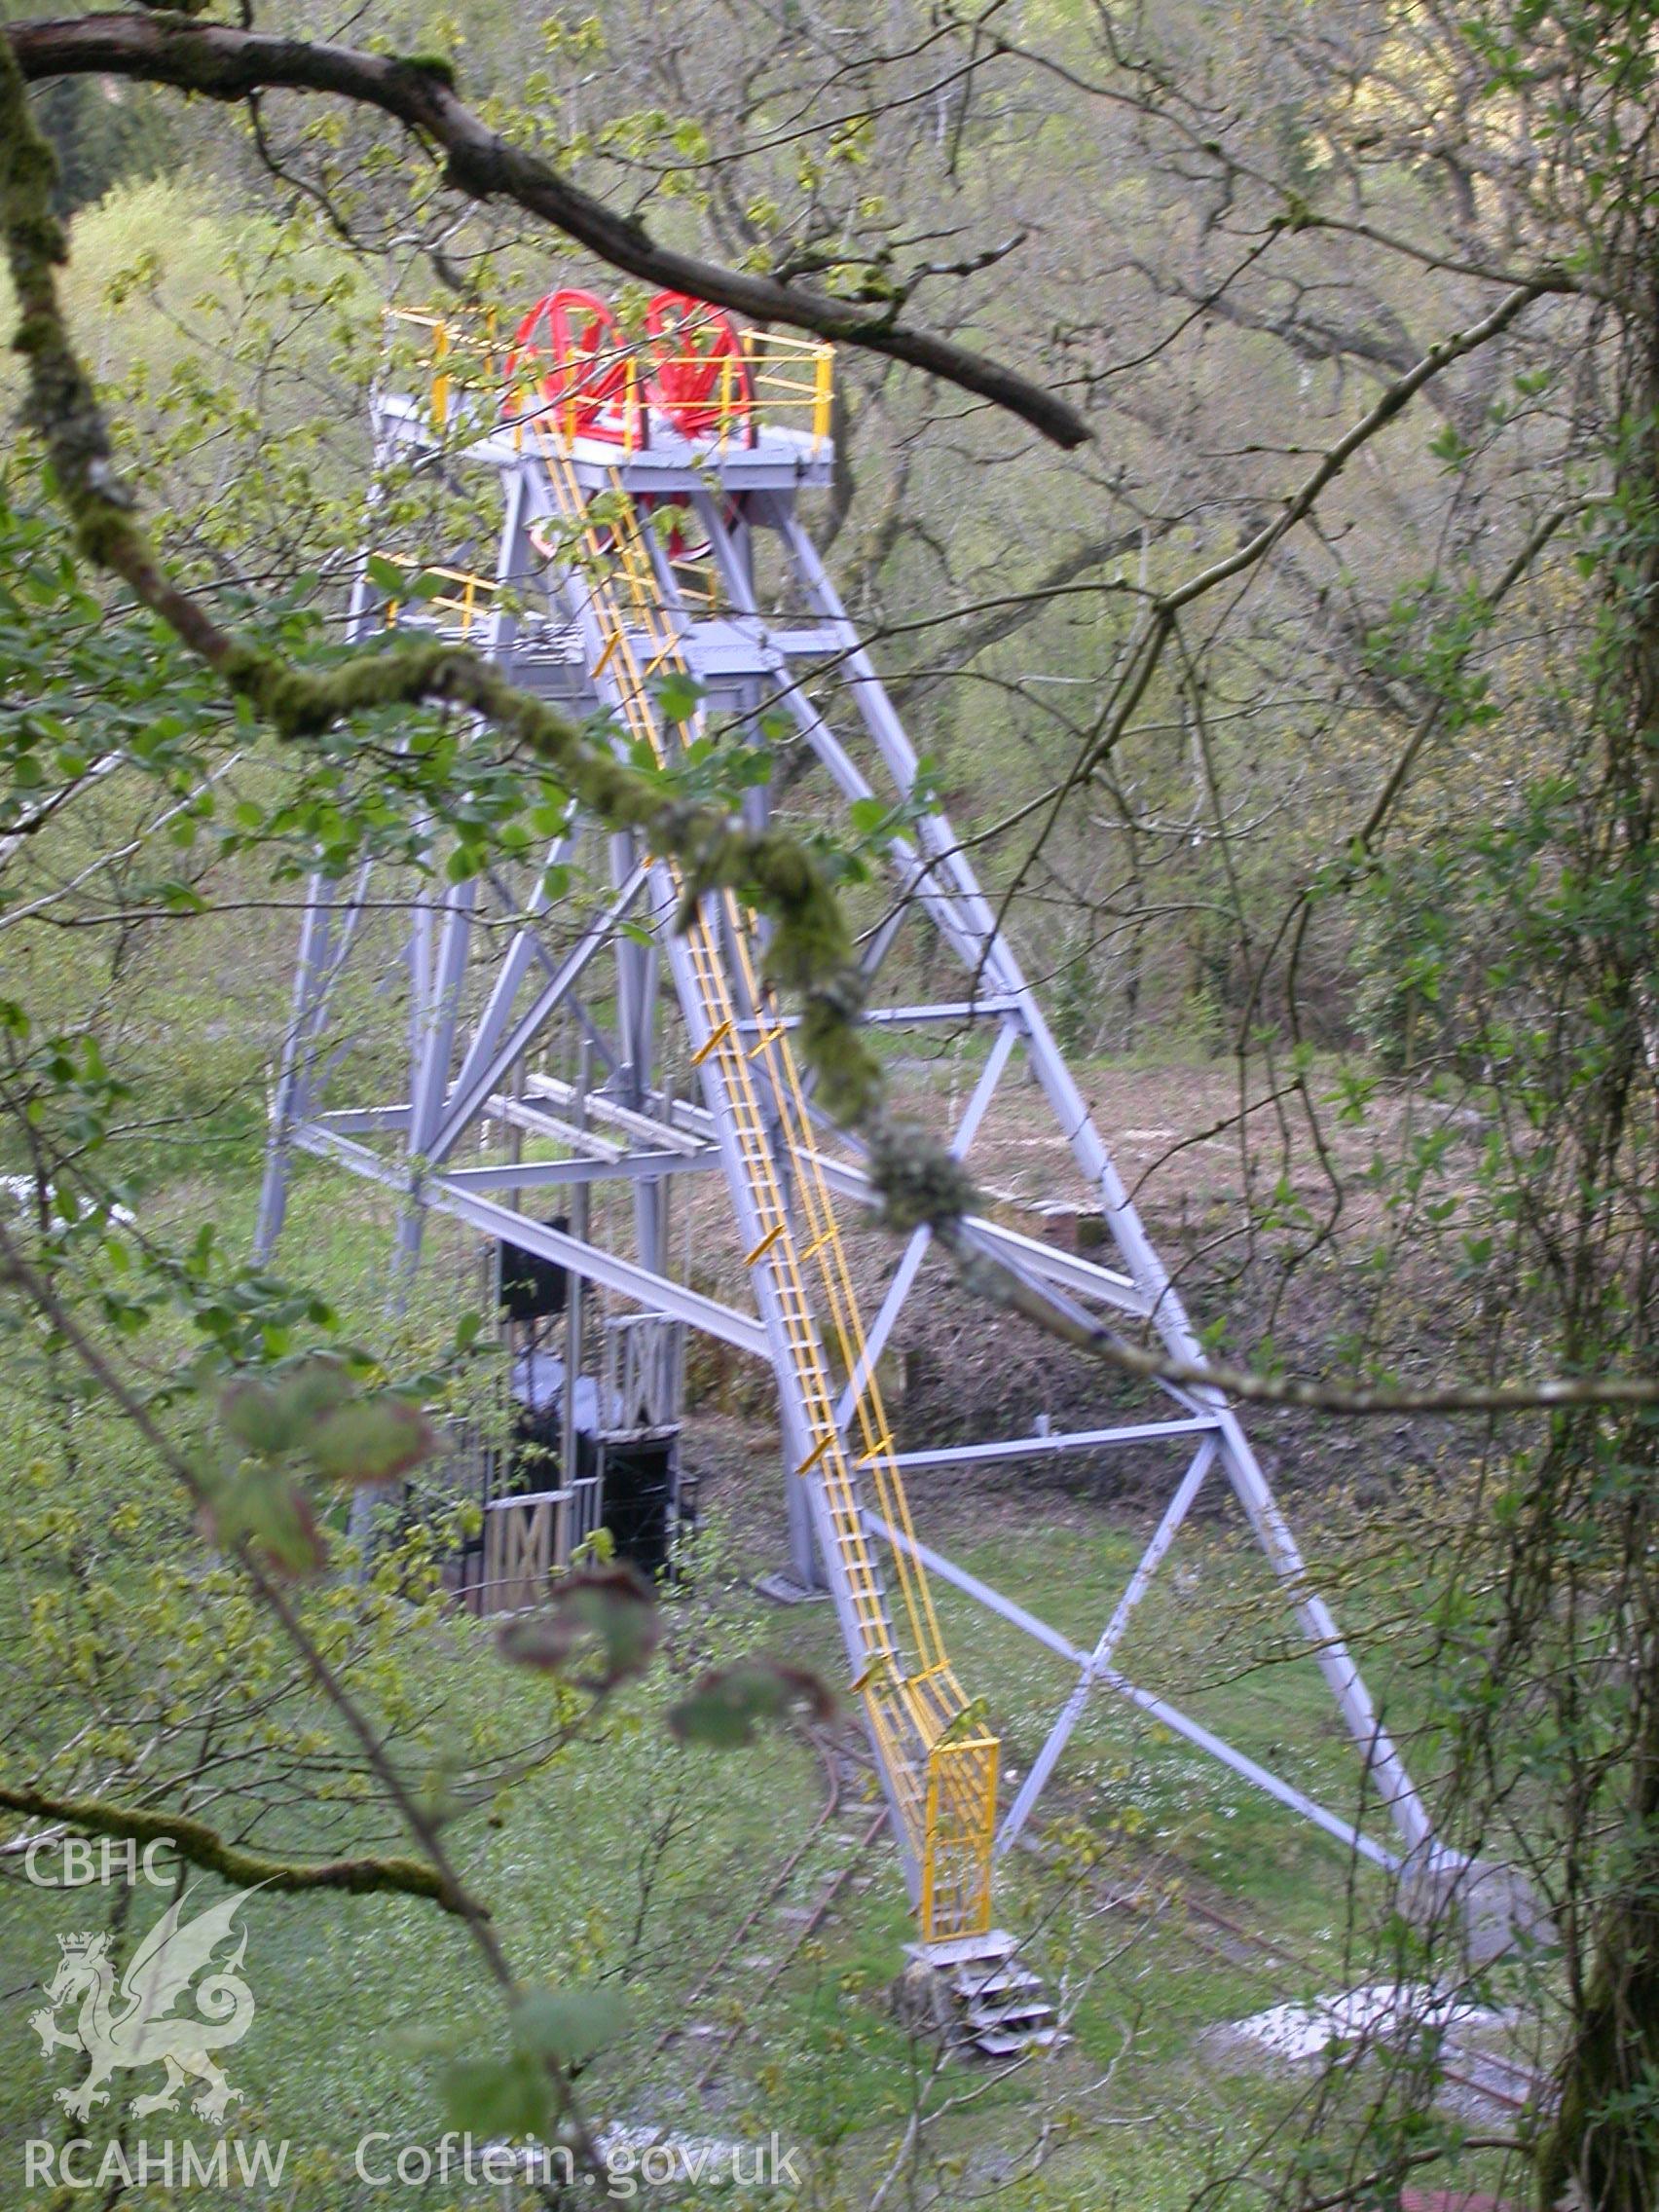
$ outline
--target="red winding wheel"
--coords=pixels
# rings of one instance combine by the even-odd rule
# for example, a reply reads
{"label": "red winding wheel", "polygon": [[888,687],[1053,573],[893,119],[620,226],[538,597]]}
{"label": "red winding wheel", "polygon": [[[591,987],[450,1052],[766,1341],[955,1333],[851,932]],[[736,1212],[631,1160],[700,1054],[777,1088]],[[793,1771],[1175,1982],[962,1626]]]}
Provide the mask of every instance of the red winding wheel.
{"label": "red winding wheel", "polygon": [[706,302],[666,290],[649,301],[645,325],[651,367],[648,398],[686,437],[701,437],[741,424],[747,444],[755,439],[753,383],[739,334],[726,315]]}
{"label": "red winding wheel", "polygon": [[644,414],[635,395],[634,357],[611,308],[603,300],[583,290],[563,287],[541,297],[522,319],[505,365],[508,390],[502,407],[510,416],[526,412],[520,394],[526,379],[533,379],[536,398],[550,413],[556,429],[617,443],[644,443]]}

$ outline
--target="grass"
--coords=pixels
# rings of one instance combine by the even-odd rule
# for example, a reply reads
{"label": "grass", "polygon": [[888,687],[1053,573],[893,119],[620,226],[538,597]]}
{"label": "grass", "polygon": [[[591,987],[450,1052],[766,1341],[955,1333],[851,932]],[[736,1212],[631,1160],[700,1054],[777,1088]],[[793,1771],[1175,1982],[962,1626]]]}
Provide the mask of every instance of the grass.
{"label": "grass", "polygon": [[[712,2039],[687,2037],[657,2050],[755,1897],[816,1817],[823,1782],[817,1759],[789,1736],[727,1756],[672,1748],[660,1728],[666,1680],[631,1698],[601,1748],[571,1754],[511,1798],[502,1827],[460,1822],[454,1839],[524,1972],[564,1984],[608,1977],[628,1988],[633,2025],[588,2085],[597,2112],[748,2140],[770,2132],[806,2146],[825,2188],[866,2187],[889,2157],[915,2097],[977,2096],[940,2123],[940,2151],[982,2173],[1014,2167],[1050,2112],[1077,2100],[1080,2140],[1056,2151],[1044,2189],[1076,2186],[1145,2212],[1185,2204],[1208,2143],[1236,2142],[1289,2092],[1257,2077],[1208,2078],[1195,2054],[1202,2031],[1281,1995],[1256,1966],[1222,1972],[1168,1924],[1099,1912],[1098,1892],[1023,1858],[1012,1863],[999,1909],[1034,1942],[1053,1984],[1088,1985],[1073,2021],[1076,2045],[1051,2067],[999,2083],[928,2079],[932,2053],[912,2046],[884,2002],[910,1923],[890,1847],[877,1848],[820,1936],[764,1987],[794,1931],[769,1910],[692,2014],[694,2026],[749,2025],[704,2095],[690,2085]],[[231,2076],[247,2094],[236,2125],[302,2147],[318,2169],[317,2194],[295,2204],[354,2204],[350,2149],[366,2128],[427,2144],[441,2132],[430,2065],[411,2057],[405,2030],[441,2026],[474,2047],[494,2047],[500,2014],[459,1928],[404,1899],[269,1899],[249,1902],[247,1972],[261,2009]],[[1055,1813],[1096,1832],[1128,1864],[1170,1849],[1241,1904],[1270,1937],[1342,1924],[1341,1858],[1174,1748],[1145,1739],[1105,1706],[1082,1729]],[[984,1533],[964,1558],[1030,1599],[1047,1590],[1054,1619],[1080,1635],[1101,1617],[1133,1549],[1125,1535],[1087,1542],[1038,1523],[1017,1540]],[[465,1624],[423,1632],[406,1655],[457,1732],[493,1716],[504,1733],[533,1731],[546,1695],[500,1667],[486,1634]],[[674,1626],[684,1665],[707,1641],[732,1649],[755,1638],[839,1674],[828,1608],[762,1613],[737,1583],[716,1522],[706,1541],[703,1588]],[[1058,1689],[997,1624],[946,1598],[946,1630],[971,1684],[984,1686],[1015,1751],[1024,1751]],[[51,2090],[75,2072],[66,2055],[45,2066],[25,2027],[32,2002],[18,1996],[0,2020],[0,2140],[52,2131]],[[14,1989],[45,1976],[56,1933],[96,1921],[107,1900],[11,1885],[0,1902],[0,1937]],[[845,1850],[829,1842],[809,1853],[784,1901],[799,1910]],[[833,1837],[859,1832],[867,1816],[853,1804],[831,1825]],[[1241,1692],[1229,1690],[1237,1734],[1249,1738]]]}
{"label": "grass", "polygon": [[[671,1668],[618,1702],[596,1746],[567,1752],[498,1805],[476,1805],[455,1820],[451,1841],[525,1976],[566,1986],[606,1979],[627,1992],[630,2025],[582,2083],[595,2114],[750,2141],[777,2133],[806,2150],[814,2203],[864,2203],[888,2168],[917,2100],[939,2116],[922,2137],[927,2170],[1008,2203],[1178,2212],[1215,2163],[1236,2162],[1287,2113],[1305,2083],[1215,2063],[1206,2032],[1294,1992],[1268,1957],[1196,1943],[1177,1901],[1183,1891],[1236,1918],[1288,1957],[1300,1993],[1340,1985],[1349,1926],[1381,1905],[1381,1885],[1351,1878],[1339,1849],[1118,1701],[1096,1694],[1054,1781],[1035,1853],[1003,1862],[998,1909],[1071,2006],[1072,2046],[1004,2081],[935,2066],[885,2002],[911,1922],[890,1844],[869,1851],[817,1936],[793,1952],[797,1923],[769,1908],[733,1947],[740,1922],[818,1815],[824,1773],[811,1750],[786,1734],[726,1756],[673,1746],[663,1709],[687,1671],[758,1642],[845,1678],[830,1608],[764,1609],[746,1588],[760,1529],[782,1532],[778,1476],[764,1448],[718,1491],[691,1597],[671,1604]],[[443,2132],[433,2063],[410,2039],[439,2029],[468,2052],[499,2046],[501,2011],[460,1927],[404,1898],[252,1899],[246,1969],[259,2012],[229,2072],[245,2096],[233,2126],[294,2146],[281,2203],[299,2212],[387,2202],[353,2175],[351,2149],[365,2129],[429,2145]],[[1150,1591],[1120,1658],[1128,1672],[1342,1810],[1355,1801],[1357,1762],[1312,1662],[1287,1658],[1274,1595],[1252,1543],[1220,1519],[1188,1529]],[[934,1484],[916,1502],[923,1535],[1087,1647],[1107,1618],[1143,1540],[1122,1517],[1048,1489]],[[62,2130],[51,2092],[78,2075],[66,2052],[44,2062],[26,2022],[64,1931],[106,1924],[108,1896],[34,1890],[15,1878],[0,1885],[0,2171],[14,2171],[20,2142]],[[422,1754],[453,1777],[480,1746],[532,1737],[547,1726],[549,1691],[502,1667],[487,1630],[420,1614],[394,1640],[399,1676],[440,1720]],[[296,1177],[286,1248],[336,1300],[349,1329],[383,1338],[390,1200],[308,1166]],[[953,1590],[938,1589],[943,1630],[969,1693],[985,1695],[1012,1768],[1029,1764],[1072,1680],[1065,1664]],[[441,1221],[402,1332],[412,1346],[440,1337],[474,1295],[459,1232]],[[152,1227],[216,1214],[227,1250],[245,1249],[255,1197],[249,1182],[205,1172],[158,1194]],[[806,1855],[779,1904],[807,1909],[868,1818],[855,1798]],[[280,1825],[291,1849],[338,1850],[339,1806],[296,1804]],[[94,1483],[122,1461],[122,1442],[105,1427],[88,1433]],[[1409,1677],[1367,1649],[1374,1687],[1406,1705]],[[0,1417],[0,1442],[16,1455],[29,1443],[17,1410]],[[696,2079],[732,2026],[744,2029],[701,2090]],[[1111,1892],[1138,1885],[1152,1910],[1111,1909]],[[140,1892],[133,1925],[147,1927],[156,1906]]]}

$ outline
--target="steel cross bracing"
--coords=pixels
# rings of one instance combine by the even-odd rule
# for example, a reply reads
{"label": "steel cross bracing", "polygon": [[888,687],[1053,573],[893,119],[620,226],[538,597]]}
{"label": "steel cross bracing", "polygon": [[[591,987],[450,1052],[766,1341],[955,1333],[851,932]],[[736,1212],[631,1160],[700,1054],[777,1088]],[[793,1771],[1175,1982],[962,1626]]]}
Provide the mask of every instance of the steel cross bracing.
{"label": "steel cross bracing", "polygon": [[[408,949],[410,1096],[380,1106],[329,1108],[323,1087],[350,1041],[325,1053],[330,1010],[365,908],[367,885],[311,885],[288,1036],[278,1071],[258,1246],[268,1256],[281,1229],[291,1151],[316,1153],[400,1196],[399,1251],[411,1264],[429,1208],[563,1265],[616,1296],[768,1359],[778,1384],[793,1571],[833,1598],[923,1935],[943,1939],[989,1927],[991,1857],[1017,1838],[1096,1687],[1114,1693],[1381,1866],[1457,1862],[1441,1845],[1232,1408],[1212,1391],[1162,1385],[1171,1416],[904,1455],[895,1451],[876,1370],[927,1256],[929,1231],[912,1234],[872,1318],[864,1320],[843,1251],[837,1209],[874,1201],[856,1142],[823,1123],[790,1047],[793,1018],[762,985],[764,932],[730,895],[705,899],[682,929],[679,871],[627,837],[608,839],[611,892],[557,953],[545,940],[550,901],[538,878],[464,1035],[469,963],[477,965],[480,885],[469,880],[416,907]],[[797,490],[829,479],[828,443],[761,425],[753,446],[654,436],[648,456],[556,432],[535,417],[466,439],[461,400],[446,394],[443,423],[413,399],[382,398],[375,424],[382,460],[447,451],[497,472],[503,519],[494,574],[453,570],[454,590],[417,610],[493,655],[513,679],[578,711],[607,713],[629,745],[664,761],[703,732],[708,707],[751,721],[764,704],[789,717],[843,801],[903,794],[907,829],[886,839],[899,906],[921,911],[963,965],[967,992],[949,1003],[875,1010],[872,1019],[989,1021],[992,1045],[950,1142],[965,1157],[1013,1057],[1021,1051],[1101,1211],[1118,1265],[1064,1251],[987,1217],[969,1217],[962,1233],[1065,1315],[1106,1309],[1151,1333],[1178,1362],[1202,1363],[1198,1341],[1010,946],[946,820],[912,803],[918,760],[794,508]],[[1113,1659],[1142,1597],[1207,1480],[1230,1485],[1288,1600],[1364,1761],[1364,1800],[1387,1810],[1398,1848],[1311,1798],[1118,1670]],[[903,1469],[1164,1442],[1187,1455],[1164,1513],[1097,1641],[1087,1650],[918,1539],[904,1495]],[[998,1750],[946,1657],[929,1577],[973,1597],[1075,1667],[1077,1682],[997,1825]],[[690,1288],[667,1268],[664,1195],[679,1176],[721,1176],[742,1240],[752,1311]],[[546,1225],[507,1198],[608,1180],[633,1188],[636,1256]],[[725,611],[696,605],[639,501],[671,497],[694,510]],[[535,1047],[561,1013],[579,1019],[607,1072],[583,1090],[531,1066]],[[667,967],[702,1097],[671,1096],[655,1077],[659,967]],[[888,788],[877,790],[816,703],[804,672],[831,663]],[[809,622],[769,623],[755,597],[754,532],[768,531]],[[454,1155],[485,1121],[556,1142],[563,1157],[461,1166]],[[702,695],[682,723],[665,720],[653,687],[670,671],[689,675]],[[614,1018],[598,1020],[577,987],[606,968]],[[358,633],[387,617],[363,580],[352,604]],[[569,860],[584,828],[572,819],[550,844],[549,863]],[[895,933],[886,928],[866,958],[873,975]],[[764,786],[745,802],[756,823],[768,817]]]}

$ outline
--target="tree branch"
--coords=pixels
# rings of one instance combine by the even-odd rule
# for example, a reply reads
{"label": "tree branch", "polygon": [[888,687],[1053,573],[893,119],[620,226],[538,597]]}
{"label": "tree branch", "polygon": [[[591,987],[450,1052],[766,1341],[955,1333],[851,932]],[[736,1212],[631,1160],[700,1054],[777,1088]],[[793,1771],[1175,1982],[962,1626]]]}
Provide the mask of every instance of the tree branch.
{"label": "tree branch", "polygon": [[1204,1390],[1219,1404],[1223,1398],[1344,1417],[1386,1417],[1404,1414],[1532,1414],[1575,1408],[1659,1406],[1659,1377],[1639,1375],[1544,1377],[1533,1382],[1494,1384],[1455,1382],[1417,1388],[1315,1382],[1236,1366],[1186,1360],[1128,1344],[1109,1327],[1077,1309],[1056,1307],[1039,1289],[998,1263],[984,1259],[953,1221],[944,1221],[936,1230],[970,1290],[1029,1319],[1058,1339],[1130,1376],[1186,1390]]}
{"label": "tree branch", "polygon": [[435,1868],[424,1862],[405,1857],[346,1859],[309,1863],[277,1860],[231,1844],[203,1822],[177,1812],[165,1814],[113,1804],[101,1799],[63,1797],[33,1788],[0,1783],[0,1807],[68,1825],[82,1833],[168,1845],[185,1861],[235,1885],[265,1887],[281,1893],[330,1888],[353,1893],[397,1892],[432,1899],[448,1912],[466,1917]]}
{"label": "tree branch", "polygon": [[1435,344],[1404,374],[1388,385],[1379,399],[1325,455],[1301,487],[1285,499],[1278,515],[1232,553],[1192,576],[1161,598],[1160,608],[1174,612],[1258,562],[1311,510],[1324,490],[1370,440],[1405,410],[1416,394],[1452,363],[1495,339],[1530,303],[1557,287],[1541,278],[1517,286],[1486,317]]}
{"label": "tree branch", "polygon": [[903,707],[921,699],[984,651],[1011,637],[1046,610],[1059,592],[1092,571],[1134,550],[1142,542],[1143,527],[1139,525],[1095,535],[1056,557],[1024,591],[996,602],[978,620],[968,625],[930,667],[914,676],[890,681],[887,687],[896,706]]}
{"label": "tree branch", "polygon": [[617,269],[648,282],[719,304],[760,322],[775,322],[905,362],[1007,410],[1063,448],[1081,447],[1092,434],[1077,411],[1043,387],[942,337],[898,326],[891,304],[878,312],[675,250],[538,159],[490,130],[455,93],[452,66],[442,58],[380,56],[340,45],[266,35],[169,14],[100,14],[80,18],[14,24],[4,31],[26,80],[97,72],[161,84],[231,103],[273,88],[327,94],[377,109],[442,147],[449,185],[476,201],[509,200]]}

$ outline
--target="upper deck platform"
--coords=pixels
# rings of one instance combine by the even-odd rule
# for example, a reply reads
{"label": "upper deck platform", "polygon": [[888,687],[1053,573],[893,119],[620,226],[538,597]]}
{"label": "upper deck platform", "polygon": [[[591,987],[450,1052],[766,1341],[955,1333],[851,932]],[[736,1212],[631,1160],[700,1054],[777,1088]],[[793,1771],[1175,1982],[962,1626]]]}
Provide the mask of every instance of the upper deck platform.
{"label": "upper deck platform", "polygon": [[382,441],[509,470],[543,462],[552,451],[569,461],[581,489],[595,494],[621,484],[636,497],[675,497],[717,486],[731,494],[828,485],[833,472],[831,347],[792,334],[738,328],[719,310],[678,294],[659,293],[626,322],[608,302],[568,286],[548,293],[521,318],[510,346],[501,345],[493,315],[456,321],[396,310],[387,320],[395,342],[393,363],[375,403]]}
{"label": "upper deck platform", "polygon": [[535,410],[508,422],[485,394],[451,390],[440,417],[430,395],[383,391],[374,403],[381,432],[391,443],[503,470],[543,464],[537,430],[569,458],[582,489],[598,493],[620,481],[633,496],[682,494],[717,483],[727,492],[790,490],[828,486],[833,475],[834,446],[829,434],[761,417],[753,424],[753,443],[728,432],[689,438],[651,410],[647,440],[631,451],[621,443],[577,432],[567,437],[559,423],[557,409]]}

